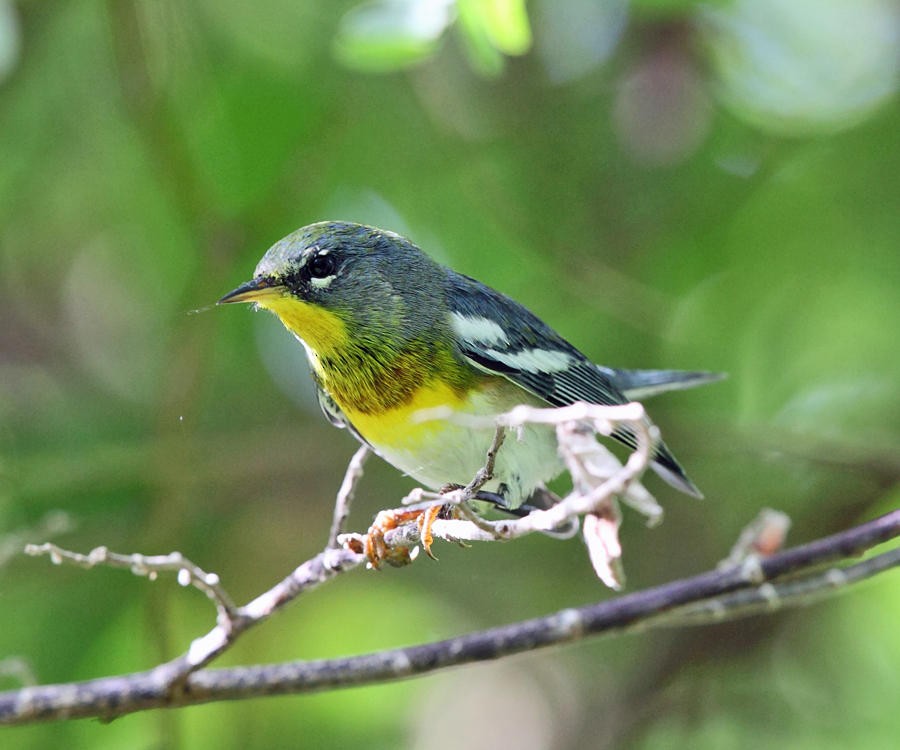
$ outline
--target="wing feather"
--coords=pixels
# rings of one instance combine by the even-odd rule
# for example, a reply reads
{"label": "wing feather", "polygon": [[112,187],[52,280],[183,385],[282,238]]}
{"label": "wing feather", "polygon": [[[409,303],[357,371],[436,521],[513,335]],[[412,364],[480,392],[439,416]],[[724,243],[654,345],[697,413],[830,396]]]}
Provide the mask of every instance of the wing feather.
{"label": "wing feather", "polygon": [[[450,291],[446,297],[454,319],[454,329],[459,353],[476,367],[505,377],[550,405],[565,406],[580,401],[608,405],[616,405],[629,402],[609,375],[522,305],[473,279],[449,272]],[[478,338],[478,329],[484,330],[484,337]],[[496,333],[502,329],[502,340]]]}
{"label": "wing feather", "polygon": [[[448,270],[446,297],[459,356],[480,370],[504,377],[551,406],[567,406],[579,401],[604,405],[620,405],[629,401],[615,382],[615,371],[595,364],[522,305],[473,279]],[[669,483],[688,494],[701,495],[664,443],[660,442],[654,455],[654,468]],[[628,428],[618,428],[611,436],[633,450],[637,443],[634,433]]]}

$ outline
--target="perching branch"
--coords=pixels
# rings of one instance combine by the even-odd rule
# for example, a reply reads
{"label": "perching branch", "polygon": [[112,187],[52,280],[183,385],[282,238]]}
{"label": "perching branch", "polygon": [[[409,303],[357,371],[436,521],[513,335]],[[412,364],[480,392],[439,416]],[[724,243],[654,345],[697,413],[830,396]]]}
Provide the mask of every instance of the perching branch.
{"label": "perching branch", "polygon": [[[854,556],[900,534],[900,509],[854,528],[729,570],[716,570],[585,607],[562,610],[551,615],[431,643],[353,657],[193,672],[175,690],[161,669],[77,683],[31,687],[0,694],[0,724],[19,724],[79,717],[111,718],[146,709],[190,705],[220,700],[317,691],[331,688],[374,684],[429,673],[451,666],[494,659],[512,654],[578,640],[593,635],[610,635],[662,625],[718,622],[729,613],[781,608],[800,604],[900,566],[900,548],[895,548],[854,564],[808,573],[821,565]],[[337,551],[327,550],[305,564],[311,568],[328,568],[324,558]],[[737,603],[744,610],[728,609]]]}
{"label": "perching branch", "polygon": [[[32,687],[0,694],[0,722],[9,724],[88,716],[110,718],[148,708],[187,705],[217,700],[381,682],[601,634],[621,633],[629,629],[714,622],[767,609],[802,604],[899,565],[900,550],[885,552],[861,562],[821,571],[819,565],[852,556],[900,534],[900,510],[841,534],[779,553],[787,519],[770,512],[751,526],[718,570],[605,602],[434,643],[349,658],[219,670],[203,669],[249,628],[260,623],[297,596],[366,562],[377,567],[372,548],[394,564],[412,561],[417,544],[427,545],[432,535],[449,540],[495,541],[512,539],[537,531],[556,531],[585,517],[585,535],[595,570],[611,587],[620,585],[617,498],[643,512],[655,524],[663,512],[639,482],[659,437],[638,403],[614,408],[580,404],[562,409],[517,408],[502,418],[483,467],[468,486],[441,494],[419,490],[408,496],[405,508],[382,512],[367,535],[340,534],[368,451],[360,449],[351,460],[339,492],[328,546],[268,591],[241,607],[235,606],[215,574],[207,573],[178,553],[163,556],[119,555],[100,547],[85,557],[49,544],[28,547],[30,554],[48,554],[55,563],[67,562],[89,568],[103,563],[155,578],[160,572],[177,571],[179,582],[202,590],[217,606],[216,625],[207,634],[194,640],[185,654],[150,671],[78,683]],[[496,455],[507,435],[530,421],[556,425],[561,454],[573,478],[574,492],[546,510],[534,511],[522,519],[486,521],[468,506],[491,476]],[[636,436],[638,446],[624,467],[594,439],[595,432],[608,433],[626,423]],[[458,517],[439,517],[438,509],[455,507]]]}

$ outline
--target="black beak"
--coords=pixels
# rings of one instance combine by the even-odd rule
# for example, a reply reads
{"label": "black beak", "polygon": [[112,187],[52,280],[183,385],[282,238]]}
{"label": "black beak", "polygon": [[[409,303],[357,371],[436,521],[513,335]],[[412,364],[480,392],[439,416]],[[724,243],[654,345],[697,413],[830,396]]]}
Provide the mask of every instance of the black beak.
{"label": "black beak", "polygon": [[285,290],[284,286],[278,281],[270,277],[258,277],[241,285],[218,300],[217,304],[225,304],[239,302],[256,302],[266,298],[281,296]]}

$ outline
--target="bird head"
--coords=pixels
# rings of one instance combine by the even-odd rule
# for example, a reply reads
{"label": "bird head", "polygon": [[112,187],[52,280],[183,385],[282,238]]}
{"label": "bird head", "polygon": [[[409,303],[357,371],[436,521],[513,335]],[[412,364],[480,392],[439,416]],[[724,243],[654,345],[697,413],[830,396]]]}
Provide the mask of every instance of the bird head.
{"label": "bird head", "polygon": [[287,328],[316,354],[334,354],[351,345],[379,349],[385,347],[398,348],[422,335],[424,330],[439,321],[443,298],[442,276],[445,270],[406,239],[394,233],[359,224],[329,221],[317,223],[301,228],[279,241],[267,251],[257,266],[253,278],[222,297],[218,303],[251,302],[276,314]]}

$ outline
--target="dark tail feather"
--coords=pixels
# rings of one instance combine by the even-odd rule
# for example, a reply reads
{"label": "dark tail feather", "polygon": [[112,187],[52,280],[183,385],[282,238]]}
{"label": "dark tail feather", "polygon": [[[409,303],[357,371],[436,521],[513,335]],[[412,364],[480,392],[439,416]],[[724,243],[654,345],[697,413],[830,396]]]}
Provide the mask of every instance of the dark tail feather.
{"label": "dark tail feather", "polygon": [[664,443],[659,443],[651,467],[661,478],[671,486],[687,494],[699,499],[703,499],[703,494],[687,475],[683,469]]}
{"label": "dark tail feather", "polygon": [[[665,481],[671,486],[678,490],[694,497],[702,499],[703,494],[687,475],[679,463],[663,441],[657,444],[650,467]],[[613,438],[633,449],[637,448],[637,440],[632,430],[624,425],[611,432]]]}
{"label": "dark tail feather", "polygon": [[628,370],[614,369],[612,373],[612,378],[615,384],[624,395],[631,400],[639,400],[672,390],[682,390],[721,380],[728,376],[724,373],[700,371],[665,370]]}
{"label": "dark tail feather", "polygon": [[[723,373],[700,371],[660,370],[618,370],[612,370],[614,383],[628,399],[639,400],[672,390],[681,390],[719,381],[727,376]],[[659,443],[651,467],[662,479],[675,488],[689,495],[699,498],[704,496],[688,476],[664,443]],[[622,435],[613,436],[633,446],[633,435],[624,440]]]}

